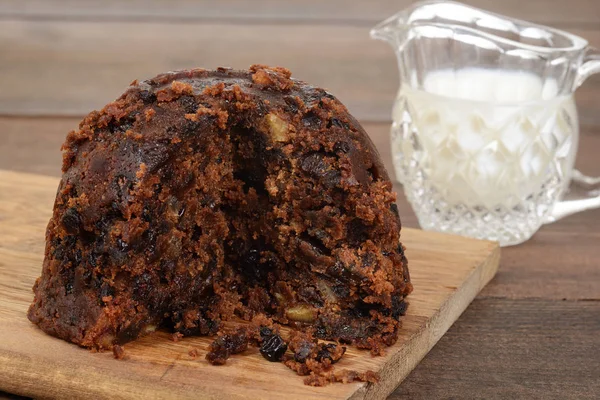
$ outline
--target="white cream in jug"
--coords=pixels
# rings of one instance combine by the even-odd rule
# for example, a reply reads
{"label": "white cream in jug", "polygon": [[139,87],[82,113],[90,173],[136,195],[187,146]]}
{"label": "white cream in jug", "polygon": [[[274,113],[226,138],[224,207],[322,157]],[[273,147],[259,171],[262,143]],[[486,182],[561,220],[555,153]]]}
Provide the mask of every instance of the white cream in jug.
{"label": "white cream in jug", "polygon": [[[426,77],[423,90],[416,90],[406,85],[402,85],[393,115],[395,123],[409,124],[418,143],[405,137],[393,139],[392,152],[402,152],[402,159],[417,161],[425,176],[448,202],[473,206],[495,207],[499,205],[511,207],[540,188],[544,181],[549,163],[558,162],[558,168],[566,173],[573,160],[571,146],[576,145],[577,113],[571,96],[556,96],[557,86],[555,81],[543,81],[535,75],[519,72],[477,69],[465,69],[460,71],[442,70],[431,73]],[[402,179],[403,173],[396,164],[398,176]]]}

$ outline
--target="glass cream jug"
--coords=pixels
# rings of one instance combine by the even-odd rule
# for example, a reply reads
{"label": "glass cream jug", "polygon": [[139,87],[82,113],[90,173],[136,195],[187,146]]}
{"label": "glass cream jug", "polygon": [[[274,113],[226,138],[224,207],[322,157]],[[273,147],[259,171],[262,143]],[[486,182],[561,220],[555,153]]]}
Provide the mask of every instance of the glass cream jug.
{"label": "glass cream jug", "polygon": [[[371,32],[373,38],[385,40],[392,45],[397,54],[401,85],[393,108],[392,151],[395,171],[423,229],[433,230],[498,241],[503,245],[518,244],[530,238],[543,224],[583,210],[600,207],[599,179],[587,177],[573,169],[578,144],[579,128],[573,92],[588,76],[600,71],[600,54],[582,38],[554,29],[493,14],[455,2],[420,2],[378,24]],[[582,186],[586,189],[573,199],[564,198],[571,184]]]}

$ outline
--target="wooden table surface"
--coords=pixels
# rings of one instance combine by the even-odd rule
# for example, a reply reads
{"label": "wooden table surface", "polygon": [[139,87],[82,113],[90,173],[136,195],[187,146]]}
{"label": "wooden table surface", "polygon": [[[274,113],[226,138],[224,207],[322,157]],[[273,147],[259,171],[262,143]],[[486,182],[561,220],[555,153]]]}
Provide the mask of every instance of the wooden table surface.
{"label": "wooden table surface", "polygon": [[[406,0],[351,1],[341,0],[281,1],[277,0],[153,1],[0,0],[0,168],[59,176],[61,157],[59,148],[67,132],[75,128],[83,115],[117,97],[133,79],[150,77],[162,71],[198,66],[211,68],[222,65],[243,68],[255,63],[287,66],[296,77],[327,88],[341,99],[361,122],[378,147],[388,169],[392,171],[388,140],[391,106],[398,83],[396,60],[388,45],[370,40],[367,32],[373,24],[411,3]],[[600,210],[582,213],[543,227],[531,240],[521,245],[503,249],[500,271],[431,352],[389,398],[395,399],[488,398],[590,399],[600,397]],[[600,47],[600,0],[472,0],[468,3],[508,15],[565,29],[587,38],[591,44]],[[579,89],[576,97],[582,126],[577,166],[589,175],[600,175],[600,77],[593,77]],[[398,184],[399,206],[404,226],[419,226]]]}

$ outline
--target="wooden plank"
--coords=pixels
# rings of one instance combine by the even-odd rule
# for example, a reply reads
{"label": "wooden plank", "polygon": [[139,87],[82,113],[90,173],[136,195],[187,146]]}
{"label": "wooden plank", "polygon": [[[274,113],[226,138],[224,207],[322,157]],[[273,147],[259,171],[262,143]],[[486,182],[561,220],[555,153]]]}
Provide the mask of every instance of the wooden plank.
{"label": "wooden plank", "polygon": [[[115,0],[93,1],[63,0],[30,0],[26,1],[0,0],[0,13],[6,16],[28,18],[53,18],[64,19],[68,18],[149,20],[172,20],[181,21],[215,19],[272,21],[283,23],[298,21],[317,23],[355,23],[372,24],[389,16],[410,5],[413,0],[374,0],[367,3],[341,0],[305,0],[301,2],[272,0],[222,0],[218,1],[204,0],[149,0],[133,0],[123,1]],[[537,22],[556,24],[562,26],[573,26],[588,23],[597,23],[600,19],[600,10],[595,0],[553,1],[550,8],[547,0],[508,0],[500,2],[493,0],[466,0],[465,3],[499,13]]]}
{"label": "wooden plank", "polygon": [[[480,296],[510,298],[579,299],[600,298],[600,270],[597,266],[600,258],[600,248],[596,245],[600,239],[600,210],[593,210],[566,218],[553,224],[544,226],[532,239],[522,245],[504,249],[500,272],[494,281],[486,287]],[[0,118],[0,168],[47,175],[60,176],[61,155],[59,149],[67,132],[77,127],[79,118]],[[576,166],[588,174],[600,177],[600,166],[597,155],[600,150],[600,129],[583,129]],[[362,124],[379,150],[385,165],[393,177],[393,171],[389,142],[389,123],[367,123]],[[418,223],[415,215],[402,193],[401,185],[396,184],[395,189],[399,193],[398,204],[403,226],[417,228]]]}
{"label": "wooden plank", "polygon": [[0,117],[0,169],[4,169],[55,176],[60,176],[61,172],[62,158],[60,148],[68,132],[77,128],[80,118],[12,118]]}
{"label": "wooden plank", "polygon": [[[381,76],[381,69],[386,69],[385,75],[394,80],[393,87],[397,84],[396,70],[391,49],[383,43],[370,40],[366,29],[353,27],[262,26],[248,25],[206,24],[201,25],[146,23],[140,24],[118,23],[103,23],[0,21],[0,68],[3,72],[0,76],[0,114],[29,115],[82,115],[109,102],[121,94],[133,79],[151,77],[163,71],[200,66],[212,68],[222,65],[245,69],[254,62],[287,66],[294,71],[294,76],[330,89],[361,117],[371,116],[389,119],[394,89],[390,91],[390,82]],[[357,49],[361,49],[361,57],[354,56]],[[380,100],[383,92],[388,101]]]}
{"label": "wooden plank", "polygon": [[576,301],[477,299],[396,391],[390,396],[389,400],[411,399],[415,400],[428,399],[597,399],[600,390],[598,350],[600,346],[600,301]]}
{"label": "wooden plank", "polygon": [[[0,115],[81,116],[104,105],[121,94],[134,78],[148,78],[165,71],[199,66],[213,68],[222,65],[243,69],[254,63],[282,65],[291,69],[296,77],[328,89],[343,101],[358,119],[372,121],[389,121],[393,99],[398,88],[398,72],[394,54],[388,44],[371,40],[365,27],[336,26],[228,24],[218,23],[188,24],[103,22],[88,23],[76,22],[0,20],[0,88]],[[581,119],[582,124],[600,126],[595,97],[600,91],[600,77],[593,77],[579,90]],[[587,37],[592,44],[600,45],[600,30],[573,29],[574,33]]]}
{"label": "wooden plank", "polygon": [[381,380],[376,386],[357,383],[316,388],[303,385],[302,380],[281,364],[265,362],[254,347],[244,355],[230,359],[225,367],[212,367],[201,358],[196,360],[188,355],[189,348],[198,348],[204,356],[211,340],[207,338],[186,338],[176,343],[169,340],[170,334],[159,332],[126,345],[126,360],[116,361],[110,353],[95,354],[43,333],[26,319],[26,310],[32,299],[31,287],[40,270],[43,254],[45,226],[50,214],[58,179],[0,170],[0,274],[3,278],[0,284],[0,354],[0,389],[24,395],[51,397],[87,398],[91,397],[134,398],[175,396],[182,398],[287,398],[291,399],[324,398],[381,399],[388,395],[425,355],[464,310],[481,289],[494,275],[498,265],[500,250],[496,243],[410,229],[403,230],[403,241],[408,248],[407,255],[411,260],[411,276],[416,289],[410,298],[410,306],[397,344],[391,347],[383,357],[372,357],[366,352],[351,348],[337,366],[363,371],[369,369],[381,373]]}

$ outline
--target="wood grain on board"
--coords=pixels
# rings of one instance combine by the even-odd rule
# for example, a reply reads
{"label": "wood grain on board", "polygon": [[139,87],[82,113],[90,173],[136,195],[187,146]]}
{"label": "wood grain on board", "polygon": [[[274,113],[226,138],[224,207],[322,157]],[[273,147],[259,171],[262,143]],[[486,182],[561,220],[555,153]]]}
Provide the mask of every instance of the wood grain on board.
{"label": "wood grain on board", "polygon": [[[496,272],[501,251],[496,243],[405,228],[402,236],[411,264],[412,281],[417,290],[410,296],[410,305],[397,343],[382,357],[373,357],[367,352],[351,347],[335,368],[378,372],[382,378],[376,385],[360,383],[331,385],[321,388],[306,386],[301,379],[280,363],[268,363],[254,347],[241,356],[232,357],[224,367],[212,366],[202,359],[210,343],[211,338],[186,338],[178,342],[171,341],[168,332],[158,332],[126,345],[126,359],[118,361],[110,353],[96,354],[45,334],[27,320],[26,311],[32,299],[31,287],[40,272],[43,256],[45,227],[50,216],[58,182],[56,178],[0,170],[0,250],[0,324],[3,328],[0,332],[0,389],[24,395],[37,396],[82,398],[90,397],[137,398],[172,396],[183,398],[274,398],[305,399],[310,398],[369,399],[386,398],[434,345]],[[187,354],[191,348],[199,348],[201,357],[197,358]]]}

